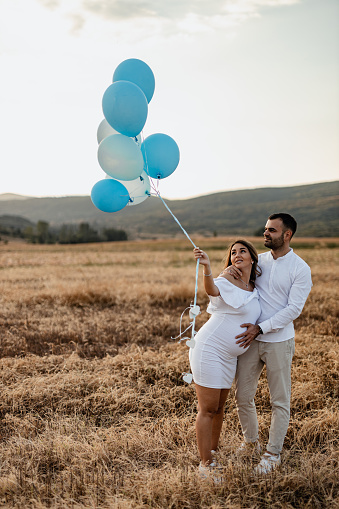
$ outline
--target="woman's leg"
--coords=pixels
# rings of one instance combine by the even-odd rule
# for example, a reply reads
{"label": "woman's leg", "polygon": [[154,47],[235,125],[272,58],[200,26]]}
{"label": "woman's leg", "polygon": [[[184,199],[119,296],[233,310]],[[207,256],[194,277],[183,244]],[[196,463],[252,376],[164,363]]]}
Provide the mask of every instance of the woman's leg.
{"label": "woman's leg", "polygon": [[224,409],[225,403],[229,393],[229,389],[221,389],[220,391],[219,404],[218,409],[214,416],[212,426],[212,439],[211,450],[217,450],[221,431],[223,422],[224,414]]}
{"label": "woman's leg", "polygon": [[[202,464],[206,465],[212,462],[211,450],[216,441],[215,437],[219,437],[222,423],[222,419],[219,414],[214,424],[213,422],[220,407],[220,403],[225,401],[228,393],[228,389],[213,389],[200,386],[195,384],[198,401],[198,413],[196,421],[196,432],[198,447]],[[222,412],[220,412],[222,417]]]}

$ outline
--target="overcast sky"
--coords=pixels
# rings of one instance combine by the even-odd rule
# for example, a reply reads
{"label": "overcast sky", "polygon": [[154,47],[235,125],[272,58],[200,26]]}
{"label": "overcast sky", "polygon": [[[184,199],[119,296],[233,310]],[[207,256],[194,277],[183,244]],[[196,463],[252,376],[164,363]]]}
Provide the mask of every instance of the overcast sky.
{"label": "overcast sky", "polygon": [[339,1],[334,0],[0,0],[0,49],[1,69],[0,92],[0,193],[14,193],[36,196],[89,195],[94,184],[105,176],[97,160],[97,127],[103,118],[101,100],[118,64],[128,58],[139,58],[150,66],[155,76],[156,86],[143,133],[144,137],[159,132],[172,136],[180,147],[181,159],[178,168],[171,176],[160,181],[160,192],[166,198],[184,198],[213,192],[254,187],[285,186],[335,180],[339,178]]}

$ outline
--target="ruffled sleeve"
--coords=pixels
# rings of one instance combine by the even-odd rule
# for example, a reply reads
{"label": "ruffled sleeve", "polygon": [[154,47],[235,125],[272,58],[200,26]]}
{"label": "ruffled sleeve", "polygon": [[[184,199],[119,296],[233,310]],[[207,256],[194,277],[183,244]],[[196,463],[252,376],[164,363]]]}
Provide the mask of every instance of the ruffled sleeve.
{"label": "ruffled sleeve", "polygon": [[229,306],[234,309],[237,309],[245,305],[254,298],[258,298],[258,293],[256,288],[253,292],[245,291],[241,289],[234,285],[224,277],[219,277],[214,279],[214,284],[219,288],[220,295],[216,297],[214,296],[209,296],[210,300],[210,304],[208,305],[207,312],[211,313],[217,310],[227,312],[227,307]]}

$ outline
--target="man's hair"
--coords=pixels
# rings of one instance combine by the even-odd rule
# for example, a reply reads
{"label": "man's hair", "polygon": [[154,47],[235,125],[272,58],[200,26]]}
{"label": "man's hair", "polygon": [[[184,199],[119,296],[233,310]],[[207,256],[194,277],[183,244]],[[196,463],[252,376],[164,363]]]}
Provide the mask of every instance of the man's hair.
{"label": "man's hair", "polygon": [[290,215],[286,213],[275,213],[270,215],[268,219],[270,220],[279,219],[281,220],[284,226],[285,230],[287,230],[287,229],[292,231],[292,238],[297,228],[297,223],[295,219]]}

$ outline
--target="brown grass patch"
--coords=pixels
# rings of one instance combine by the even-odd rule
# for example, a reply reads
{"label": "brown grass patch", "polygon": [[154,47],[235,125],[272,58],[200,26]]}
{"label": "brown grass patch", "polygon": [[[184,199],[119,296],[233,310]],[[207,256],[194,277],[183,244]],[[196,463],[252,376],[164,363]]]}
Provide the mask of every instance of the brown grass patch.
{"label": "brown grass patch", "polygon": [[[293,365],[292,412],[281,468],[267,479],[252,477],[253,462],[243,463],[235,460],[234,451],[241,439],[233,395],[228,399],[219,460],[224,464],[225,481],[220,487],[204,483],[195,476],[198,459],[194,428],[196,408],[194,387],[184,383],[180,374],[188,368],[188,349],[171,338],[178,334],[180,313],[193,301],[196,267],[186,240],[118,243],[75,246],[31,246],[20,243],[0,244],[1,305],[0,322],[1,359],[0,443],[0,506],[42,508],[195,508],[333,508],[338,507],[338,339],[338,248],[326,248],[327,239],[302,240],[296,252],[311,265],[314,285],[302,315],[296,322],[296,353]],[[264,375],[259,382],[257,401],[262,442],[267,439],[270,416],[269,393]],[[228,239],[195,239],[196,244],[210,251],[214,272],[218,273]],[[205,311],[207,300],[199,280],[198,302]],[[197,322],[198,329],[208,316],[204,310]]]}

